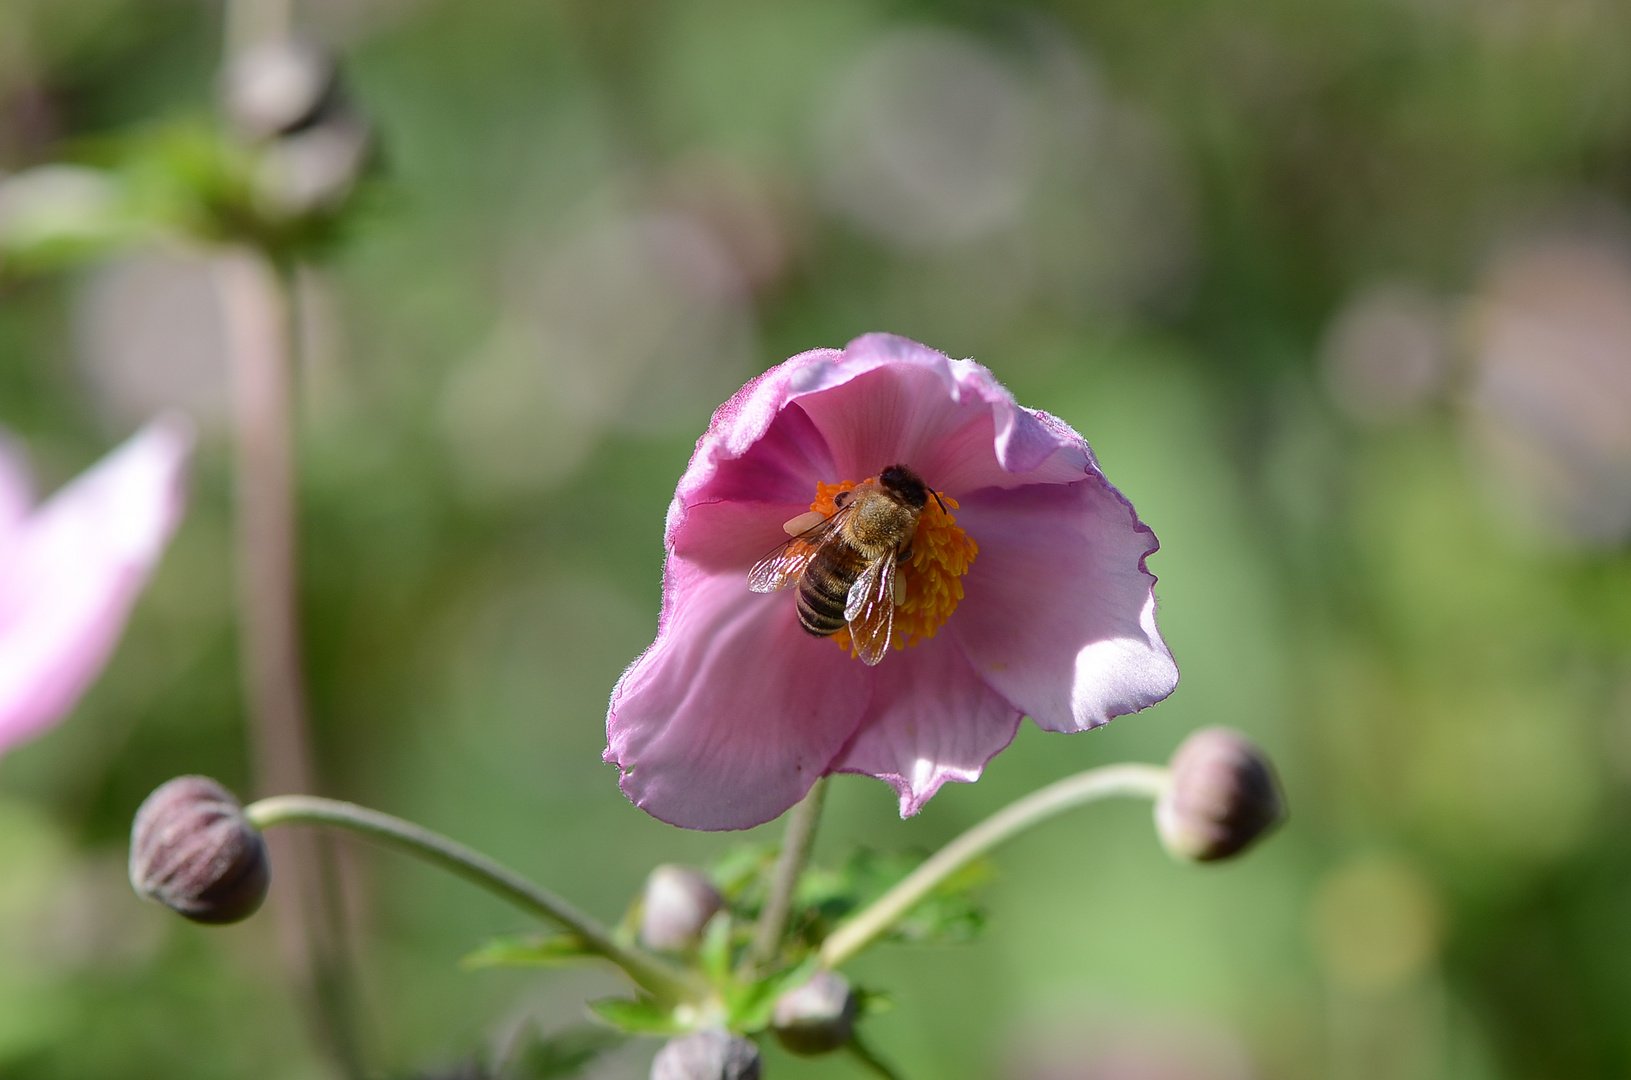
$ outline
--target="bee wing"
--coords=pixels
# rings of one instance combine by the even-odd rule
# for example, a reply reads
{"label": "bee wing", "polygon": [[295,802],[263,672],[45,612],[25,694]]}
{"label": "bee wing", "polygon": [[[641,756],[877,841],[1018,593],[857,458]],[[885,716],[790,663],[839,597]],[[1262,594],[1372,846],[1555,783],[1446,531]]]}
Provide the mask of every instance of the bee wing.
{"label": "bee wing", "polygon": [[880,662],[890,646],[895,607],[893,598],[896,560],[892,554],[870,563],[857,578],[847,596],[845,615],[857,656],[870,667]]}
{"label": "bee wing", "polygon": [[832,535],[847,513],[846,507],[806,531],[785,541],[755,563],[749,570],[748,583],[750,590],[757,593],[771,593],[787,587],[797,581],[811,560]]}

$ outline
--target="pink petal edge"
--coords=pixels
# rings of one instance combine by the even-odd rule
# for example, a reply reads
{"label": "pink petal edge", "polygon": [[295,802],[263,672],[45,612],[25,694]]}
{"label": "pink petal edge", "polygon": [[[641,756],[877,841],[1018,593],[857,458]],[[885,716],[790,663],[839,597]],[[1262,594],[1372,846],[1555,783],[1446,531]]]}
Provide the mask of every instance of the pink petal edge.
{"label": "pink petal edge", "polygon": [[1159,548],[1153,533],[1138,520],[1129,502],[1099,475],[1075,483],[981,492],[966,499],[958,521],[980,542],[980,552],[965,582],[965,597],[948,626],[985,682],[1045,730],[1068,732],[1086,730],[1164,699],[1176,686],[1179,672],[1155,624],[1154,578],[1144,561]]}
{"label": "pink petal edge", "polygon": [[914,816],[947,781],[970,782],[979,779],[985,765],[1014,739],[1022,714],[975,673],[961,647],[945,633],[903,651],[892,651],[874,671],[873,701],[856,735],[834,764],[834,771],[870,775],[889,783],[899,796],[901,818]]}
{"label": "pink petal edge", "polygon": [[177,417],[164,417],[149,424],[102,461],[61,489],[12,532],[8,564],[0,572],[0,752],[50,727],[71,710],[105,664],[117,642],[134,601],[179,520],[184,506],[184,472],[192,441],[190,425]]}

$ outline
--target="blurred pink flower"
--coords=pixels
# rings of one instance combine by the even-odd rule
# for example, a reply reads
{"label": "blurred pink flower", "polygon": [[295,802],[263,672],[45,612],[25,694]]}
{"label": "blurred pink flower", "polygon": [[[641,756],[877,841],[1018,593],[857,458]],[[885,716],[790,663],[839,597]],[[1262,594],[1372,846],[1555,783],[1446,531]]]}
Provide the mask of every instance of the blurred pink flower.
{"label": "blurred pink flower", "polygon": [[[1178,672],[1155,624],[1154,580],[1143,563],[1159,544],[1125,498],[1103,478],[1085,440],[1054,416],[1020,407],[987,370],[902,338],[874,333],[839,350],[808,351],[757,377],[718,410],[679,484],[668,514],[663,604],[656,641],[626,671],[611,695],[606,760],[621,766],[621,788],[637,805],[664,821],[695,829],[742,829],[773,819],[804,796],[817,777],[834,772],[865,773],[896,788],[903,817],[915,813],[947,780],[970,781],[1011,741],[1024,714],[1051,731],[1081,731],[1162,700],[1175,686]],[[939,566],[939,616],[907,618],[917,595],[897,615],[895,646],[874,668],[801,628],[792,592],[757,594],[748,589],[747,569],[787,537],[782,526],[833,495],[838,483],[864,481],[893,463],[911,467],[956,513],[956,528],[940,513],[935,551],[967,534],[966,559]],[[930,499],[913,544],[915,566],[926,547],[923,522],[938,514]]]}
{"label": "blurred pink flower", "polygon": [[184,502],[183,473],[192,438],[184,423],[166,418],[154,422],[32,511],[29,479],[22,456],[0,440],[0,752],[50,727],[70,711],[109,658],[136,597],[180,517]]}

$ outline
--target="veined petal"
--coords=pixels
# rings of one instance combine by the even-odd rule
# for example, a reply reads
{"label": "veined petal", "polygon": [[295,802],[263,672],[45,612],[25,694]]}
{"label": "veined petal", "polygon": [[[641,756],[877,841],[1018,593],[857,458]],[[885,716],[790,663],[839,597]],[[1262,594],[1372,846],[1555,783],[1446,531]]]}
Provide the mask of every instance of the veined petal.
{"label": "veined petal", "polygon": [[943,634],[913,649],[894,653],[875,669],[872,702],[857,734],[833,766],[835,771],[872,775],[891,784],[899,796],[901,817],[914,816],[946,781],[977,781],[986,763],[1012,741],[1023,713],[978,677],[957,643]]}
{"label": "veined petal", "polygon": [[59,491],[14,531],[6,564],[0,568],[0,751],[46,728],[67,713],[102,668],[118,639],[137,594],[179,520],[184,503],[183,472],[193,437],[180,420],[162,419],[151,424],[102,461]]}
{"label": "veined petal", "polygon": [[800,629],[790,594],[753,595],[740,572],[711,573],[672,556],[666,569],[664,611],[656,642],[625,672],[613,693],[609,710],[607,759],[622,768],[622,790],[639,806],[660,819],[685,828],[715,830],[747,828],[771,820],[801,799],[854,733],[871,692],[866,670],[827,641],[812,637]]}
{"label": "veined petal", "polygon": [[1070,485],[1037,485],[1015,490],[993,489],[965,496],[958,519],[980,543],[979,563],[965,579],[965,598],[949,626],[982,679],[1042,727],[1054,731],[1081,731],[1162,700],[1175,688],[1179,672],[1155,625],[1154,579],[1143,562],[1159,545],[1118,492],[1096,475]]}
{"label": "veined petal", "polygon": [[829,446],[841,480],[875,475],[888,464],[903,463],[917,471],[931,487],[960,498],[964,492],[987,487],[1016,487],[1024,484],[1069,482],[1085,475],[1093,462],[1086,443],[1066,426],[1019,407],[987,369],[971,360],[956,361],[910,340],[887,334],[870,334],[851,342],[835,365],[848,377],[827,379],[819,390],[798,394],[791,398],[810,418]]}
{"label": "veined petal", "polygon": [[842,351],[816,350],[798,355],[749,383],[717,411],[677,489],[665,531],[672,550],[691,507],[719,502],[808,503],[818,481],[860,480],[898,462],[910,466],[934,488],[960,498],[964,491],[1038,483],[1064,483],[1080,479],[1095,466],[1087,443],[1066,425],[1048,415],[1021,408],[986,368],[969,360],[949,360],[944,354],[895,335],[873,334],[858,338]]}

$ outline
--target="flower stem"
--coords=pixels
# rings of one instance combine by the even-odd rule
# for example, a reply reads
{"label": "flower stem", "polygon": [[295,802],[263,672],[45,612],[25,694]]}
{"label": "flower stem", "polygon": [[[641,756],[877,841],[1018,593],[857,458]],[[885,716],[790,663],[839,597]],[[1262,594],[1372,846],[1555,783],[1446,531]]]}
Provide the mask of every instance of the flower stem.
{"label": "flower stem", "polygon": [[798,881],[809,858],[824,802],[828,779],[823,777],[816,780],[804,799],[793,808],[789,815],[782,846],[772,873],[770,890],[759,918],[746,960],[751,967],[763,967],[776,958],[786,930]]}
{"label": "flower stem", "polygon": [[579,937],[588,950],[618,965],[641,987],[666,1002],[696,997],[697,989],[684,973],[642,950],[619,944],[607,927],[558,896],[490,858],[451,839],[400,818],[349,803],[312,796],[290,795],[261,799],[245,808],[246,818],[260,830],[283,824],[325,825],[349,829],[441,867],[480,886],[521,909],[565,927]]}
{"label": "flower stem", "polygon": [[[237,442],[237,542],[242,654],[255,784],[260,792],[311,792],[317,785],[299,638],[298,568],[289,303],[284,283],[269,259],[254,249],[237,246],[217,258],[213,273],[222,309],[232,379]],[[287,962],[311,999],[309,1011],[319,1037],[349,1076],[365,1075],[354,1022],[356,989],[351,966],[338,870],[332,850],[315,838],[290,837],[273,852],[285,869],[276,885],[276,906]]]}
{"label": "flower stem", "polygon": [[1073,807],[1117,795],[1159,797],[1170,780],[1166,767],[1140,764],[1121,764],[1092,769],[1053,783],[1013,803],[957,837],[874,902],[839,926],[823,943],[820,956],[824,967],[835,968],[847,962],[893,925],[945,879],[1002,841],[1048,818]]}

